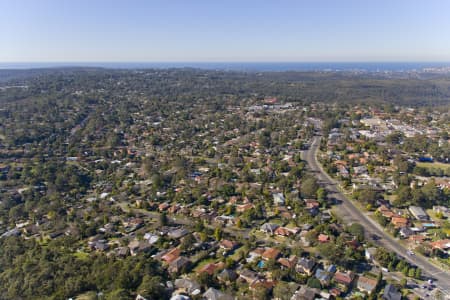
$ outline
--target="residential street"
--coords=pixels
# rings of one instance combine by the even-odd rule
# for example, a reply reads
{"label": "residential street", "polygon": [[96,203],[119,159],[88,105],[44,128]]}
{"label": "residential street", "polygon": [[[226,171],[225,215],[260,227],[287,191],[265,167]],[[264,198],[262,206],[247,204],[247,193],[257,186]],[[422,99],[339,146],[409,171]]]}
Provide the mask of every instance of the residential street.
{"label": "residential street", "polygon": [[315,136],[309,149],[302,152],[302,157],[308,164],[310,168],[316,175],[320,182],[324,184],[329,193],[329,197],[336,199],[339,203],[336,210],[341,218],[348,223],[358,222],[365,227],[367,238],[371,239],[375,235],[379,237],[375,243],[385,247],[405,258],[408,262],[421,268],[425,276],[430,276],[434,281],[436,286],[441,289],[444,294],[450,295],[450,274],[440,269],[436,266],[420,256],[408,256],[406,248],[401,245],[396,239],[392,237],[382,230],[381,226],[371,219],[357,208],[337,187],[338,183],[327,174],[321,167],[317,160],[316,156],[320,143],[320,136]]}

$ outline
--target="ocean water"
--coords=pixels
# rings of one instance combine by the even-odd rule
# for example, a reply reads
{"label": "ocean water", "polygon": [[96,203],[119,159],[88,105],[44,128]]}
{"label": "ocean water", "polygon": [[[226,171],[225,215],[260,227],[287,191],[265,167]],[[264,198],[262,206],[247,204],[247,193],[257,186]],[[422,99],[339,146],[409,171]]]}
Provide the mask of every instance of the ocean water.
{"label": "ocean water", "polygon": [[138,69],[159,68],[163,69],[168,68],[194,68],[214,70],[241,71],[255,72],[272,71],[355,71],[384,72],[388,71],[395,72],[421,70],[425,68],[436,68],[445,67],[450,68],[450,62],[69,62],[47,63],[0,63],[0,69],[27,69],[50,68],[73,67],[97,67],[113,69]]}

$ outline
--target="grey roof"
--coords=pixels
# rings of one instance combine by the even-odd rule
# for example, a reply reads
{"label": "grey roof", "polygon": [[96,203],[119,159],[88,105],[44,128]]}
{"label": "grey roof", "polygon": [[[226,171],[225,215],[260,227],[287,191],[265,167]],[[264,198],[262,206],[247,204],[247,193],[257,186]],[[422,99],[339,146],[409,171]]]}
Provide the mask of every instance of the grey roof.
{"label": "grey roof", "polygon": [[420,220],[421,219],[428,219],[428,215],[427,214],[421,207],[415,206],[411,206],[410,205],[409,210],[414,217]]}
{"label": "grey roof", "polygon": [[182,237],[188,234],[190,232],[183,228],[179,228],[181,229],[176,229],[169,232],[168,235],[170,238],[174,238],[177,239]]}
{"label": "grey roof", "polygon": [[313,228],[314,226],[310,224],[305,224],[302,226],[302,230],[309,230]]}
{"label": "grey roof", "polygon": [[303,269],[308,270],[312,270],[316,264],[313,260],[305,258],[301,258],[298,262],[298,266],[299,264]]}
{"label": "grey roof", "polygon": [[237,278],[237,274],[232,270],[226,269],[224,269],[218,276],[219,279],[223,281],[232,281],[236,279]]}
{"label": "grey roof", "polygon": [[414,230],[413,232],[409,227],[405,227],[401,228],[399,232],[402,236],[407,237],[408,237],[414,234]]}
{"label": "grey roof", "polygon": [[209,288],[203,295],[204,298],[208,300],[233,300],[234,298],[230,295],[224,293],[218,290],[213,288]]}
{"label": "grey roof", "polygon": [[331,276],[330,273],[322,269],[317,269],[315,273],[315,277],[319,280],[322,281],[329,281],[331,280]]}
{"label": "grey roof", "polygon": [[188,279],[180,278],[182,279],[176,279],[174,284],[177,289],[182,288],[186,289],[186,291],[190,294],[194,292],[196,290],[200,290],[200,285],[196,282],[192,280]]}
{"label": "grey roof", "polygon": [[279,225],[271,223],[266,223],[262,225],[260,229],[262,231],[268,232],[272,232],[278,228],[279,226]]}
{"label": "grey roof", "polygon": [[300,290],[299,290],[292,296],[291,300],[311,300],[315,299],[316,291],[313,289],[309,288],[305,286],[301,286]]}
{"label": "grey roof", "polygon": [[242,269],[239,274],[240,274],[241,277],[248,279],[251,281],[254,281],[258,279],[258,273],[255,272],[251,270],[247,269]]}
{"label": "grey roof", "polygon": [[384,291],[383,298],[385,300],[401,300],[401,294],[397,289],[396,287],[391,284],[387,284]]}
{"label": "grey roof", "polygon": [[185,257],[181,256],[180,256],[170,264],[170,267],[179,269],[185,266],[190,263],[190,260]]}

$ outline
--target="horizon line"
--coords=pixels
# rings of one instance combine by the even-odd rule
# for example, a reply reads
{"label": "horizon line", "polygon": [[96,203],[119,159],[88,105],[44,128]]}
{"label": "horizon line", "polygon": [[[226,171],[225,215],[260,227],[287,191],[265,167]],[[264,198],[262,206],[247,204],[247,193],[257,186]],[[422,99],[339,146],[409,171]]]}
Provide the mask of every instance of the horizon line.
{"label": "horizon line", "polygon": [[82,61],[72,61],[68,60],[66,61],[0,61],[0,64],[12,64],[35,63],[77,63],[75,64],[84,63],[450,63],[450,60],[323,60],[325,61],[317,60],[312,61],[300,60],[285,60],[281,61],[273,60],[263,60],[259,61],[245,60],[232,60],[234,61],[218,60],[211,61],[203,60],[190,60],[182,61],[184,60],[164,61],[154,61],[148,60],[136,61],[132,60],[128,61],[127,60],[121,61],[104,61],[100,60],[96,61],[92,60]]}

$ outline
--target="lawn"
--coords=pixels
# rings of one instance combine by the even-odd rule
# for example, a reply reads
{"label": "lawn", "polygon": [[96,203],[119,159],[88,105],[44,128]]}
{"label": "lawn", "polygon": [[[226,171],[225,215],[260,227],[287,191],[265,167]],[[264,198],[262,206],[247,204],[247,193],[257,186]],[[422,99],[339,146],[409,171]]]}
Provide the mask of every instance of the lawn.
{"label": "lawn", "polygon": [[431,170],[441,170],[445,172],[446,173],[450,173],[450,164],[448,164],[437,162],[428,163],[424,162],[417,162],[416,165],[423,168]]}
{"label": "lawn", "polygon": [[81,260],[87,260],[89,256],[89,254],[85,252],[79,251],[76,252],[72,254],[77,258]]}
{"label": "lawn", "polygon": [[233,254],[229,256],[233,261],[237,261],[241,256],[241,252],[245,250],[241,247],[237,249],[235,249]]}
{"label": "lawn", "polygon": [[211,258],[206,258],[201,261],[197,264],[193,270],[193,272],[196,272],[204,266],[209,263],[215,263],[219,260],[218,259],[214,257],[209,257]]}

